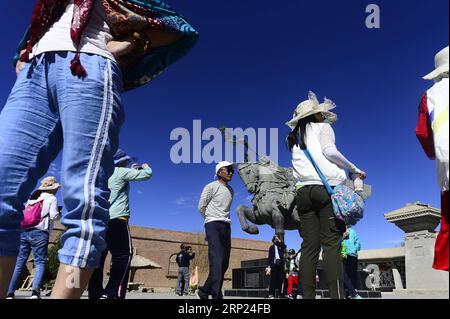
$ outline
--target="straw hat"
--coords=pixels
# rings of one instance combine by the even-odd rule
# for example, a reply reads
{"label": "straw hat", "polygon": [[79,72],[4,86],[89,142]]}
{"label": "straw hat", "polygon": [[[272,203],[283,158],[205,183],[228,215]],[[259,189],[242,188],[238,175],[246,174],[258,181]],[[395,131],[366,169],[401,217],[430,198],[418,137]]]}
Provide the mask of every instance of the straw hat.
{"label": "straw hat", "polygon": [[434,70],[425,76],[424,75],[423,79],[428,80],[432,80],[436,78],[444,73],[449,72],[449,48],[447,45],[447,47],[438,52],[435,56],[435,70]]}
{"label": "straw hat", "polygon": [[61,186],[58,182],[57,184],[56,178],[52,176],[48,176],[41,181],[41,186],[37,189],[43,191],[48,190],[52,190],[60,188]]}
{"label": "straw hat", "polygon": [[324,97],[324,103],[319,103],[319,102],[315,94],[311,91],[309,91],[308,100],[303,101],[297,106],[294,112],[293,117],[290,121],[286,122],[286,125],[290,127],[292,131],[296,127],[299,120],[307,117],[317,113],[322,113],[325,118],[325,122],[332,124],[337,121],[337,115],[329,111],[337,106],[330,100]]}

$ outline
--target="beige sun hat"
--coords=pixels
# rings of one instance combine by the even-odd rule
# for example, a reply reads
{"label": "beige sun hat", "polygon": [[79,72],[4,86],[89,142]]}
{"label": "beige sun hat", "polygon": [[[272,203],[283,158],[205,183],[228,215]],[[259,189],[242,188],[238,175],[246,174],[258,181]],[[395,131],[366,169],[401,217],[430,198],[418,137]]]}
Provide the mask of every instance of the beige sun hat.
{"label": "beige sun hat", "polygon": [[308,94],[308,99],[300,103],[296,108],[294,112],[293,117],[290,121],[286,122],[286,125],[290,127],[292,131],[296,127],[299,120],[307,117],[314,114],[318,113],[322,113],[325,118],[324,122],[332,124],[337,121],[337,115],[329,110],[336,108],[335,103],[325,97],[323,103],[319,103],[319,102],[315,94],[310,90]]}
{"label": "beige sun hat", "polygon": [[41,182],[41,186],[37,189],[43,191],[48,190],[52,190],[60,188],[61,186],[57,181],[55,177],[51,176],[47,176],[49,177],[45,177]]}
{"label": "beige sun hat", "polygon": [[435,56],[435,70],[434,70],[425,76],[424,75],[423,79],[428,80],[432,80],[444,73],[449,72],[449,46],[447,46],[447,47],[438,52]]}

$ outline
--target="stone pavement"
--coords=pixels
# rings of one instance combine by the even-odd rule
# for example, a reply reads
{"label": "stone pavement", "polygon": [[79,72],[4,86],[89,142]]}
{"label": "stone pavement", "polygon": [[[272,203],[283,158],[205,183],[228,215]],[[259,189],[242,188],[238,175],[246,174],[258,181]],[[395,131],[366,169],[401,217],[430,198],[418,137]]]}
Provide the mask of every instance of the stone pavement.
{"label": "stone pavement", "polygon": [[[128,292],[126,299],[177,299],[181,300],[188,299],[197,299],[196,295],[183,296],[179,296],[173,293],[150,293],[132,292]],[[422,295],[418,294],[405,296],[403,295],[395,295],[392,293],[386,292],[385,294],[383,291],[381,299],[449,299],[449,294],[432,294]],[[16,291],[16,299],[28,299],[31,294],[31,291]],[[249,298],[237,297],[227,297],[224,299],[240,299],[244,300]],[[50,297],[45,296],[45,292],[42,293],[42,298],[46,299]],[[84,293],[82,299],[87,299],[87,293]],[[294,300],[291,302],[301,302],[301,300]]]}

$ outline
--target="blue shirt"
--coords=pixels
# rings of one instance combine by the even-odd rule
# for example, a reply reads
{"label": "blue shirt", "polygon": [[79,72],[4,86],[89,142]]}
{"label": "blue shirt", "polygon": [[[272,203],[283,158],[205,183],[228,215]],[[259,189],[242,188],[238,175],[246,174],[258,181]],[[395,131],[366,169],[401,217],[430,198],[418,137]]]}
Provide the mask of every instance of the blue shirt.
{"label": "blue shirt", "polygon": [[356,233],[352,228],[348,228],[347,231],[349,233],[349,237],[347,239],[343,240],[343,242],[346,248],[347,254],[347,255],[355,257],[358,257],[358,252],[361,248],[361,244],[359,240],[359,238]]}

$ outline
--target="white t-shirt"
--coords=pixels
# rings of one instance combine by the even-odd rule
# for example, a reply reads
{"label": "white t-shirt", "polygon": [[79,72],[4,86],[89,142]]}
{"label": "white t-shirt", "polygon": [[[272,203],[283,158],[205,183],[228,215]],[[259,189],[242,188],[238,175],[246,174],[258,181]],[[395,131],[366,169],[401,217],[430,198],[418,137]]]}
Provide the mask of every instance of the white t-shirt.
{"label": "white t-shirt", "polygon": [[41,213],[41,217],[44,217],[38,225],[33,228],[43,230],[50,232],[53,230],[53,225],[54,221],[59,217],[59,213],[57,203],[57,199],[53,194],[43,192],[37,200],[29,200],[26,205],[33,204],[37,202],[43,200],[43,207]]}
{"label": "white t-shirt", "polygon": [[[334,186],[345,183],[346,179],[346,174],[344,170],[326,158],[323,152],[323,148],[329,145],[322,145],[321,133],[323,129],[327,129],[331,128],[329,123],[309,123],[306,127],[306,145],[314,160],[327,180],[330,186]],[[292,160],[294,175],[297,181],[297,186],[312,185],[321,185],[323,184],[319,176],[314,167],[299,146],[295,145],[292,150]]]}
{"label": "white t-shirt", "polygon": [[289,270],[288,274],[291,275],[298,275],[298,272],[294,271],[295,268],[299,269],[299,264],[300,254],[297,254],[295,257],[290,260],[289,265]]}
{"label": "white t-shirt", "polygon": [[431,124],[433,131],[433,138],[435,150],[437,173],[438,182],[443,192],[449,190],[449,78],[445,78],[432,85],[434,86],[427,91],[427,106],[430,116]]}
{"label": "white t-shirt", "polygon": [[[102,1],[96,1],[90,16],[89,22],[83,32],[79,48],[79,52],[96,54],[115,61],[114,56],[106,49],[106,43],[112,39],[109,28],[105,20],[105,13],[102,5]],[[50,28],[33,48],[30,58],[45,52],[60,51],[69,51],[76,52],[77,50],[70,36],[70,30],[73,17],[73,11],[74,7],[73,0],[71,0],[64,13],[58,21],[53,24]]]}

